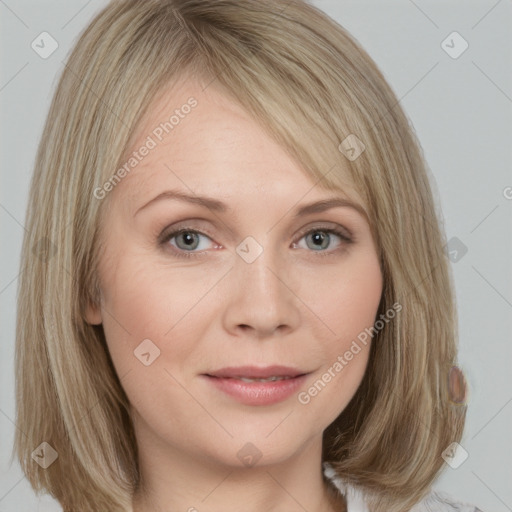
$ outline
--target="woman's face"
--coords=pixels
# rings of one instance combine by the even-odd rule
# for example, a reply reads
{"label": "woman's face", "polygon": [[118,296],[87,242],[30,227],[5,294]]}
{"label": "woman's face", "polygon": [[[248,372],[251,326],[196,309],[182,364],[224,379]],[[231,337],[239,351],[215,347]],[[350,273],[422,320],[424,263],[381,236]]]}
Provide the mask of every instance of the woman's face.
{"label": "woman's face", "polygon": [[[228,465],[268,464],[286,460],[312,443],[321,444],[322,431],[340,414],[357,390],[366,369],[370,343],[353,345],[359,334],[373,325],[382,291],[382,277],[376,250],[366,218],[356,209],[339,203],[323,208],[321,201],[343,198],[361,204],[354,191],[333,192],[320,188],[242,109],[211,86],[202,91],[199,84],[188,80],[154,104],[139,127],[125,168],[130,170],[109,192],[111,204],[102,229],[104,247],[98,267],[101,286],[101,305],[88,308],[87,317],[91,323],[102,323],[111,357],[131,404],[138,443],[144,449]],[[270,382],[247,382],[235,377],[283,376],[294,377]]]}

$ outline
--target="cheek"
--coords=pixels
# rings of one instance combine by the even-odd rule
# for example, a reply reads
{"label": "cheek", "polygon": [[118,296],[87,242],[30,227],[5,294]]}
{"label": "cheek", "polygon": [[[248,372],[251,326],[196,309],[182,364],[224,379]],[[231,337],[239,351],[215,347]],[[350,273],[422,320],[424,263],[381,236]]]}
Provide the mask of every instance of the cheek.
{"label": "cheek", "polygon": [[190,327],[187,314],[205,291],[205,284],[194,280],[180,281],[179,275],[173,276],[170,269],[152,264],[147,256],[125,251],[123,255],[121,246],[117,255],[109,261],[110,274],[103,272],[104,298],[102,309],[103,326],[109,352],[117,374],[131,404],[145,417],[157,424],[165,414],[165,402],[182,404],[193,409],[194,403],[189,400],[174,378],[182,380],[177,370],[197,349],[192,340],[197,339],[193,332],[195,327]]}
{"label": "cheek", "polygon": [[112,258],[109,263],[116,261],[115,265],[109,264],[110,275],[105,267],[102,282],[104,286],[102,310],[103,327],[111,356],[120,376],[133,367],[138,368],[141,364],[134,353],[143,342],[154,351],[164,353],[172,342],[173,353],[177,359],[184,357],[192,350],[190,344],[178,342],[183,338],[183,330],[187,329],[187,314],[205,291],[205,284],[194,280],[180,281],[179,275],[173,276],[171,270],[151,263],[147,256],[126,252],[122,257]]}
{"label": "cheek", "polygon": [[323,292],[310,296],[311,304],[317,304],[318,315],[322,320],[322,324],[328,326],[327,334],[322,337],[323,342],[324,364],[299,397],[299,403],[307,410],[306,414],[317,415],[324,418],[325,425],[331,423],[347,405],[357,390],[364,376],[369,356],[372,337],[370,329],[374,326],[376,316],[382,293],[382,276],[377,254],[373,251],[361,251],[344,266],[340,266],[337,272],[329,274],[328,283],[338,283],[323,288]]}
{"label": "cheek", "polygon": [[[383,280],[377,254],[372,249],[355,251],[343,264],[327,268],[324,276],[315,276],[315,283],[311,282],[307,288],[303,287],[303,296],[321,321],[327,329],[326,338],[331,346],[337,350],[343,350],[346,342],[350,345],[350,340],[355,337],[366,328],[373,325],[382,294]],[[318,285],[325,282],[323,286]]]}

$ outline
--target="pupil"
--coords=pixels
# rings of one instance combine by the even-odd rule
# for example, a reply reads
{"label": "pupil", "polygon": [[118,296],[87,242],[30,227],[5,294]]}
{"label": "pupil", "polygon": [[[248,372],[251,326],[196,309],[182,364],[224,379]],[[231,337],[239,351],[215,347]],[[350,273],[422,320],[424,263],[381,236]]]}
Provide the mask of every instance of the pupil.
{"label": "pupil", "polygon": [[194,239],[193,235],[189,232],[188,233],[184,233],[183,236],[186,245],[193,245],[194,241]]}
{"label": "pupil", "polygon": [[314,243],[317,244],[317,248],[318,246],[322,247],[324,246],[323,242],[325,241],[327,237],[326,233],[322,232],[316,232],[313,236]]}

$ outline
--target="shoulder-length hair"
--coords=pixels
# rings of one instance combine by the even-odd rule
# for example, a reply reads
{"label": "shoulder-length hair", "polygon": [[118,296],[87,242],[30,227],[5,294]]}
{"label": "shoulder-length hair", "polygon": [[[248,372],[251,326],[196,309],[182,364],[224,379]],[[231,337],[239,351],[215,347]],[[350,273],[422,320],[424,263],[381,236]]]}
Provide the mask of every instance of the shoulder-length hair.
{"label": "shoulder-length hair", "polygon": [[[443,466],[442,451],[462,437],[467,405],[449,395],[457,353],[457,326],[453,280],[444,247],[446,242],[420,145],[396,97],[376,65],[346,30],[318,9],[301,0],[120,0],[111,2],[85,29],[67,60],[55,92],[37,154],[29,198],[19,286],[16,344],[17,427],[14,450],[34,490],[49,492],[69,512],[96,510],[131,511],[131,497],[139,482],[136,441],[129,413],[129,402],[109,356],[102,327],[85,322],[85,305],[99,301],[97,268],[101,220],[108,210],[109,197],[97,193],[118,169],[140,119],[163,88],[187,76],[199,80],[206,87],[212,83],[241,104],[298,163],[309,176],[322,187],[337,191],[353,185],[365,203],[385,282],[377,317],[399,302],[403,309],[373,338],[366,374],[353,399],[324,433],[323,456],[341,478],[368,491],[372,512],[405,511],[424,496]],[[45,441],[59,456],[46,470],[34,461],[31,453]],[[364,143],[364,151],[354,160],[343,145],[350,135]]]}

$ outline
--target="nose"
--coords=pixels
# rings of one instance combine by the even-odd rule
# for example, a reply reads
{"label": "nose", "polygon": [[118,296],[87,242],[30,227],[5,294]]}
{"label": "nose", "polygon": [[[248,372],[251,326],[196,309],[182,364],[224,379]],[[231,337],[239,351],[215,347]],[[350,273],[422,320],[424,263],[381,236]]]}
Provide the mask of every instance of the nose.
{"label": "nose", "polygon": [[293,274],[293,269],[288,266],[285,260],[269,248],[264,248],[255,260],[244,258],[243,252],[234,254],[234,267],[230,273],[227,284],[228,288],[223,317],[224,326],[227,331],[236,336],[249,335],[255,338],[262,339],[278,334],[283,335],[291,332],[297,328],[300,322],[300,312],[299,308],[300,300],[294,292],[299,276]]}

